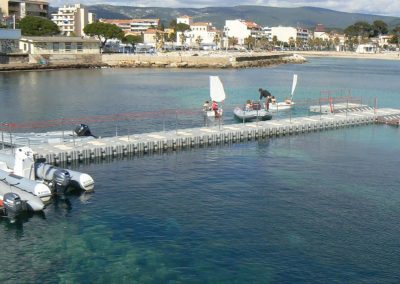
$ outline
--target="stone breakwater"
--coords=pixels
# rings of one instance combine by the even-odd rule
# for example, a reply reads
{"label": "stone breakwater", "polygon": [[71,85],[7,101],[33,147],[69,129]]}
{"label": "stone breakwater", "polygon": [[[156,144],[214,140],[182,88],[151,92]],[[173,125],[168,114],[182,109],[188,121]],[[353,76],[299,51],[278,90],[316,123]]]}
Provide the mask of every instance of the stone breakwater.
{"label": "stone breakwater", "polygon": [[271,66],[289,63],[302,63],[307,60],[302,56],[294,54],[283,54],[273,53],[267,54],[253,53],[255,54],[248,53],[244,54],[240,53],[192,53],[186,52],[180,53],[175,52],[155,55],[145,54],[100,54],[95,56],[91,55],[81,55],[74,57],[73,55],[63,56],[43,56],[39,56],[37,60],[29,60],[29,62],[15,62],[7,64],[0,64],[0,71],[46,70],[59,69],[70,69],[89,68],[112,67],[139,68],[149,68],[153,67],[158,68],[245,68]]}
{"label": "stone breakwater", "polygon": [[136,68],[140,67],[175,68],[241,68],[260,67],[290,63],[303,63],[307,60],[302,56],[294,54],[246,54],[242,55],[222,54],[200,54],[196,53],[190,54],[184,54],[174,53],[176,54],[154,55],[145,55],[115,54],[103,55],[102,62],[105,66],[116,67]]}

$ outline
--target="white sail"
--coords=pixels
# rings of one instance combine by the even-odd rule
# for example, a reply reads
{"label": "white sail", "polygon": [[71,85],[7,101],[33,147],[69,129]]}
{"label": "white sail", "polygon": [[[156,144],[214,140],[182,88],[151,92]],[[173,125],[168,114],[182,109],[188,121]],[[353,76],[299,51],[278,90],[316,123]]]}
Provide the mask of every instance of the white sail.
{"label": "white sail", "polygon": [[297,84],[297,74],[294,74],[293,77],[292,89],[291,94],[291,96],[292,98]]}
{"label": "white sail", "polygon": [[218,102],[221,102],[225,100],[226,96],[223,85],[218,76],[210,76],[210,94],[211,100]]}

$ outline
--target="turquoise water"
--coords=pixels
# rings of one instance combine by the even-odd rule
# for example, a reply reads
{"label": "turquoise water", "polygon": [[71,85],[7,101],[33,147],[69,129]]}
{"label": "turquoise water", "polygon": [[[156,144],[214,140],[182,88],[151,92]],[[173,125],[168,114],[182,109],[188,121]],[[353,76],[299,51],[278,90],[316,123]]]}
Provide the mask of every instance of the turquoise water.
{"label": "turquoise water", "polygon": [[[46,208],[44,213],[27,216],[17,224],[10,224],[4,219],[0,219],[0,238],[4,241],[0,258],[0,283],[333,283],[397,283],[399,279],[400,252],[399,237],[400,199],[398,161],[400,150],[400,129],[382,125],[371,125],[212,147],[201,147],[184,151],[128,158],[74,167],[92,175],[96,183],[95,193],[69,196],[67,201],[55,201]],[[208,76],[212,73],[221,76],[229,95],[225,106],[235,105],[263,86],[282,96],[290,87],[292,73],[299,73],[298,99],[320,96],[320,90],[351,87],[352,93],[370,98],[379,97],[380,106],[397,106],[399,64],[393,61],[376,61],[313,59],[308,64],[280,66],[274,69],[216,70],[91,70],[44,72],[0,74],[0,90],[2,106],[1,120],[16,121],[56,119],[58,113],[66,117],[110,114],[117,112],[155,112],[171,108],[196,109],[208,94]],[[158,128],[157,119],[144,118],[133,122],[133,131]],[[195,115],[187,115],[188,125],[197,124]],[[99,123],[94,130],[106,132],[104,125]],[[88,86],[79,94],[75,91],[83,86]],[[69,83],[61,83],[61,78],[67,79]]]}

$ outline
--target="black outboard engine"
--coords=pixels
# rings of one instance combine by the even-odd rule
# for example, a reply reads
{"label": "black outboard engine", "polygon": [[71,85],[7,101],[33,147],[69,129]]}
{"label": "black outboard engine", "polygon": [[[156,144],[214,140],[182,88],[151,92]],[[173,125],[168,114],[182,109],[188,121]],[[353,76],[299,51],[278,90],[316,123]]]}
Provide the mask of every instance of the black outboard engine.
{"label": "black outboard engine", "polygon": [[93,136],[91,137],[98,138],[92,134],[90,130],[88,125],[84,124],[78,124],[75,129],[75,134],[76,132],[77,136],[82,137]]}
{"label": "black outboard engine", "polygon": [[3,200],[5,212],[5,215],[9,217],[11,222],[15,222],[16,217],[23,211],[23,205],[20,196],[17,194],[12,192],[8,192],[3,196]]}
{"label": "black outboard engine", "polygon": [[56,195],[63,196],[65,193],[71,181],[71,177],[68,171],[60,169],[59,169],[54,172],[53,179],[54,190]]}

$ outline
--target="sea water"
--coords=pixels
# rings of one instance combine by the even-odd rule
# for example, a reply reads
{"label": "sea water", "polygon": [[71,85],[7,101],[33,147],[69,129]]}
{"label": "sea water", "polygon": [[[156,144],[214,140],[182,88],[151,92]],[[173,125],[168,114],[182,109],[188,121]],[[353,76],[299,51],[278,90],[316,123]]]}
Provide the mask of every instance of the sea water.
{"label": "sea water", "polygon": [[[5,219],[0,219],[0,237],[3,241],[0,257],[0,283],[332,283],[395,283],[399,281],[400,249],[399,240],[400,198],[398,160],[400,152],[400,129],[384,125],[369,125],[210,147],[201,147],[181,151],[104,161],[99,163],[75,166],[74,169],[90,174],[95,180],[95,192],[90,194],[74,194],[63,200],[55,200],[47,206],[43,214],[29,214],[13,225]],[[10,73],[0,75],[0,121],[20,123],[73,117],[82,118],[133,112],[142,114],[128,123],[118,122],[119,131],[144,132],[169,128],[201,125],[203,119],[194,113],[208,97],[208,75],[219,75],[228,94],[224,124],[235,123],[228,115],[231,107],[257,97],[259,87],[266,88],[279,98],[290,94],[292,75],[298,74],[299,80],[294,99],[320,98],[323,90],[349,90],[353,96],[363,96],[365,102],[374,102],[377,96],[379,107],[400,107],[398,99],[400,65],[395,61],[340,59],[310,59],[308,64],[236,70],[113,69]],[[113,133],[104,123],[96,123],[92,132]],[[171,109],[180,111],[178,118],[166,118],[159,114]]]}

